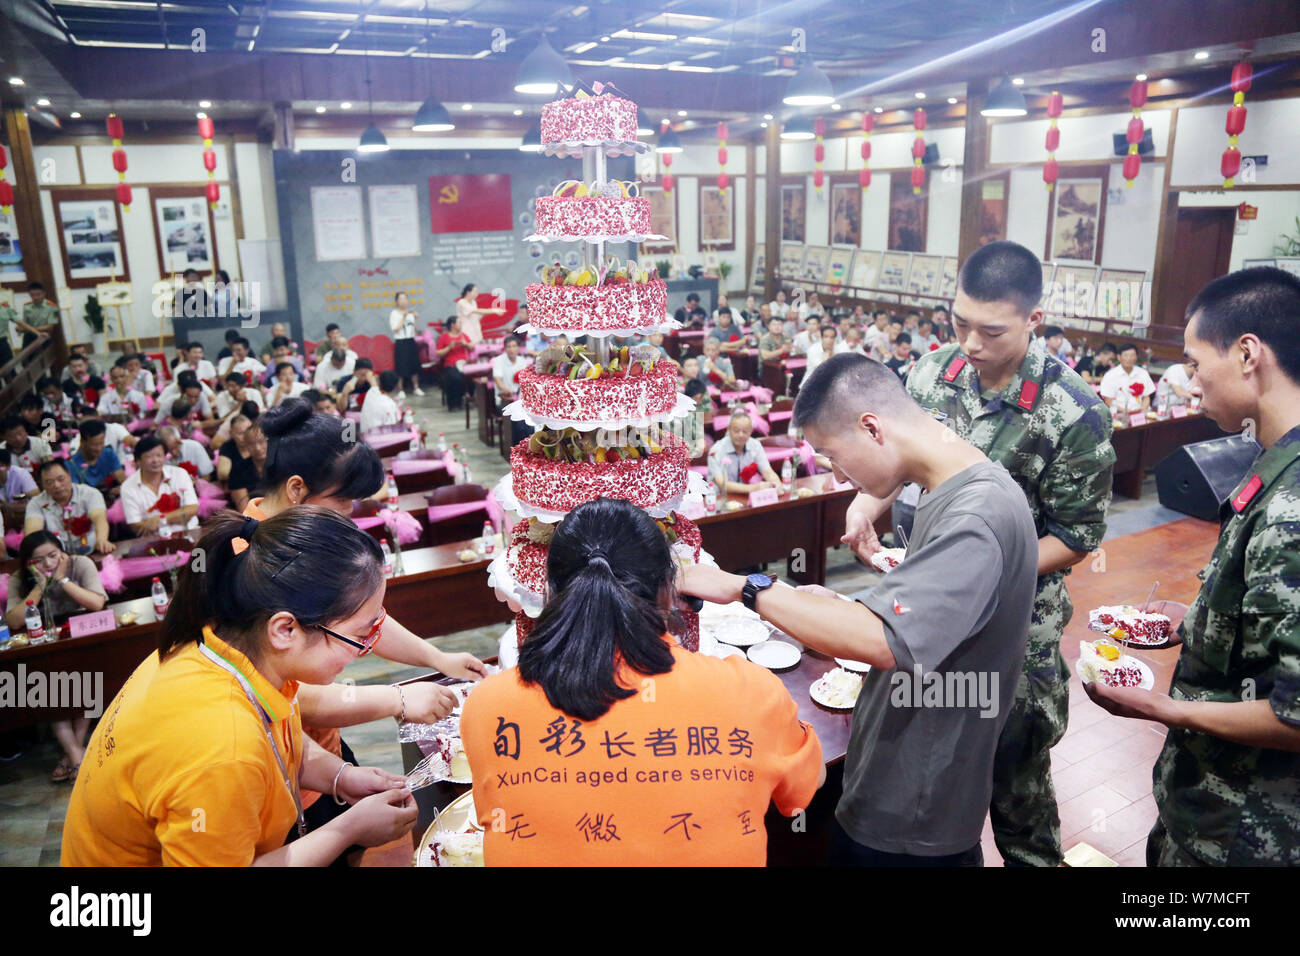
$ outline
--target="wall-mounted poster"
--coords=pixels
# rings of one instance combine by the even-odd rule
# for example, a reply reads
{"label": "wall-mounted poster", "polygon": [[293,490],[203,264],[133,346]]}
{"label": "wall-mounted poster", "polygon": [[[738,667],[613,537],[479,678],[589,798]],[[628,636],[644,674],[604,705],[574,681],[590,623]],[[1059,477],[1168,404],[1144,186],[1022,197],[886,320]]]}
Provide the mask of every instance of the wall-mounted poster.
{"label": "wall-mounted poster", "polygon": [[670,192],[657,185],[642,184],[640,188],[640,196],[650,202],[650,234],[666,236],[666,240],[647,241],[641,245],[649,252],[669,251],[675,248],[677,244],[677,196],[679,189],[675,189]]}
{"label": "wall-mounted poster", "polygon": [[927,222],[927,202],[925,193],[913,194],[909,178],[894,174],[890,179],[889,233],[888,249],[893,251],[924,252],[926,244]]}
{"label": "wall-mounted poster", "polygon": [[23,267],[21,246],[15,217],[12,212],[8,213],[0,212],[0,285],[18,285],[26,282],[26,275]]}
{"label": "wall-mounted poster", "polygon": [[830,245],[848,245],[856,248],[861,243],[862,197],[862,189],[856,179],[852,182],[832,182],[831,190]]}
{"label": "wall-mounted poster", "polygon": [[699,244],[701,248],[728,251],[735,249],[735,232],[734,187],[720,191],[716,185],[700,185],[699,189],[698,212]]}
{"label": "wall-mounted poster", "polygon": [[883,290],[894,291],[903,291],[906,287],[906,282],[910,257],[910,253],[904,252],[888,251],[883,254],[878,287]]}
{"label": "wall-mounted poster", "polygon": [[1084,318],[1095,316],[1096,283],[1097,267],[1057,264],[1052,288],[1053,294],[1047,310],[1052,315],[1065,317]]}
{"label": "wall-mounted poster", "polygon": [[765,246],[755,246],[753,262],[749,286],[749,291],[755,294],[763,294],[765,290],[766,272],[766,251]]}
{"label": "wall-mounted poster", "polygon": [[1098,179],[1059,180],[1053,193],[1055,197],[1051,234],[1050,260],[1057,261],[1065,260],[1096,263],[1099,257],[1101,229],[1105,192],[1102,180]]}
{"label": "wall-mounted poster", "polygon": [[942,298],[950,300],[955,298],[958,280],[959,264],[957,257],[948,256],[944,258],[942,274],[939,294]]}
{"label": "wall-mounted poster", "polygon": [[154,223],[161,275],[183,274],[187,269],[195,269],[205,275],[212,274],[218,267],[210,205],[202,191],[184,187],[152,187],[149,192],[154,208]]}
{"label": "wall-mounted poster", "polygon": [[1133,323],[1144,314],[1144,288],[1146,273],[1142,271],[1102,269],[1098,277],[1095,310],[1097,316]]}
{"label": "wall-mounted poster", "polygon": [[817,283],[822,283],[827,281],[830,251],[828,247],[807,246],[800,274],[801,278],[805,281]]}
{"label": "wall-mounted poster", "polygon": [[372,256],[378,258],[419,256],[421,252],[417,189],[414,184],[406,185],[385,185],[368,187],[368,193]]}
{"label": "wall-mounted poster", "polygon": [[83,190],[52,190],[60,249],[64,260],[65,275],[71,288],[88,288],[105,279],[121,279],[129,282],[129,271],[122,236],[121,216],[114,189]]}
{"label": "wall-mounted poster", "polygon": [[101,306],[108,307],[124,307],[133,304],[133,286],[127,282],[107,282],[98,284],[95,288],[95,293]]}
{"label": "wall-mounted poster", "polygon": [[937,296],[941,284],[943,260],[942,256],[913,254],[907,282],[907,290],[911,295],[903,300],[909,304],[927,306],[937,304],[931,299],[916,298],[919,296]]}
{"label": "wall-mounted poster", "polygon": [[311,204],[316,261],[332,261],[367,258],[360,186],[311,187]]}
{"label": "wall-mounted poster", "polygon": [[805,248],[801,243],[793,242],[786,242],[781,245],[781,256],[779,266],[779,274],[783,284],[796,283],[800,277]]}
{"label": "wall-mounted poster", "polygon": [[434,234],[512,231],[514,227],[510,175],[505,173],[491,174],[459,174],[430,176],[428,181],[431,211],[431,227]]}
{"label": "wall-mounted poster", "polygon": [[781,237],[783,241],[805,243],[806,187],[803,182],[782,184],[782,208]]}
{"label": "wall-mounted poster", "polygon": [[856,255],[853,267],[851,286],[858,289],[866,289],[870,290],[879,288],[879,283],[882,255],[881,251],[859,250]]}
{"label": "wall-mounted poster", "polygon": [[851,248],[837,247],[831,249],[830,254],[827,281],[835,286],[842,286],[848,283],[852,273],[852,266],[855,250]]}
{"label": "wall-mounted poster", "polygon": [[1000,176],[994,175],[981,181],[980,231],[979,244],[983,245],[1006,238],[1006,231],[1008,173]]}

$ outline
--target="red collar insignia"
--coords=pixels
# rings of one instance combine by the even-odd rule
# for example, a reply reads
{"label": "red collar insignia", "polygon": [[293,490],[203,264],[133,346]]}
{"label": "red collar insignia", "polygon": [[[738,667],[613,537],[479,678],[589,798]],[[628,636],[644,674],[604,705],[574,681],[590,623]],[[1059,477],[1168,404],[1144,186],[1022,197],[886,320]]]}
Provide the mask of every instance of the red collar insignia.
{"label": "red collar insignia", "polygon": [[1039,390],[1038,383],[1031,381],[1024,381],[1018,401],[1018,406],[1027,411],[1032,411],[1035,400]]}
{"label": "red collar insignia", "polygon": [[944,380],[949,383],[953,382],[965,366],[967,361],[963,358],[957,356],[950,364],[944,375]]}
{"label": "red collar insignia", "polygon": [[1232,506],[1235,512],[1242,513],[1262,488],[1262,479],[1256,473],[1232,502]]}

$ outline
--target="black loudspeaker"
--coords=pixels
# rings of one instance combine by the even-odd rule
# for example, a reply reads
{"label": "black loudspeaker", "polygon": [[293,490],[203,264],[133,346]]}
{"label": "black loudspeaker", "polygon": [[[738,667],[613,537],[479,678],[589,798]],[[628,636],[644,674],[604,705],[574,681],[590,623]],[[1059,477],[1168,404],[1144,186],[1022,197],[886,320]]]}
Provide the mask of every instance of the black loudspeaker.
{"label": "black loudspeaker", "polygon": [[[1127,155],[1129,148],[1126,131],[1113,134],[1113,149],[1116,156]],[[1154,153],[1154,146],[1152,129],[1146,128],[1142,139],[1139,144],[1139,156],[1147,156]]]}
{"label": "black loudspeaker", "polygon": [[1161,461],[1155,468],[1159,503],[1164,507],[1205,520],[1218,521],[1221,507],[1248,473],[1262,450],[1258,443],[1241,435],[1232,435],[1183,446]]}

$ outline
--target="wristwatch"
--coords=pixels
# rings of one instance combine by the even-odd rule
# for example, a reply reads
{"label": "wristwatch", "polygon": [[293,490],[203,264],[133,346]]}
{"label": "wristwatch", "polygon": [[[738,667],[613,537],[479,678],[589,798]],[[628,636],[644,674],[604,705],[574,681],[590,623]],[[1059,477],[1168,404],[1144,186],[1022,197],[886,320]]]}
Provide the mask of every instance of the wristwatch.
{"label": "wristwatch", "polygon": [[773,586],[773,580],[766,575],[759,573],[747,575],[745,584],[742,590],[742,601],[745,607],[752,611],[756,611],[756,600],[759,593]]}

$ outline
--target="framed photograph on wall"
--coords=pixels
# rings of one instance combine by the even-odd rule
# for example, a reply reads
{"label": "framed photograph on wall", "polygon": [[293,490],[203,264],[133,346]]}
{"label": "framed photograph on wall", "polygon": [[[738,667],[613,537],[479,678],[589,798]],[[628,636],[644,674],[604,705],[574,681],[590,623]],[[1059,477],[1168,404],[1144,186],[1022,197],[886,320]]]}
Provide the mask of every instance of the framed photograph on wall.
{"label": "framed photograph on wall", "polygon": [[1095,305],[1095,315],[1133,323],[1144,314],[1146,272],[1141,271],[1101,269],[1098,278]]}
{"label": "framed photograph on wall", "polygon": [[186,269],[196,269],[203,275],[213,274],[218,267],[212,211],[202,190],[191,187],[160,187],[150,188],[150,199],[153,205],[155,235],[158,252],[160,275],[183,274]]}
{"label": "framed photograph on wall", "polygon": [[827,247],[809,246],[806,250],[800,275],[804,281],[822,283],[827,281],[829,266],[830,249]]}
{"label": "framed photograph on wall", "polygon": [[8,214],[0,210],[0,288],[15,289],[25,289],[27,279],[23,264],[21,245],[15,216],[11,210]]}
{"label": "framed photograph on wall", "polygon": [[902,252],[924,252],[926,246],[928,207],[926,193],[914,194],[909,179],[901,175],[890,175],[890,188],[888,250]]}
{"label": "framed photograph on wall", "polygon": [[857,248],[861,242],[862,210],[862,190],[856,176],[851,180],[838,181],[832,180],[830,197],[829,242],[831,246],[845,245]]}
{"label": "framed photograph on wall", "polygon": [[950,300],[954,298],[956,293],[959,269],[959,263],[956,256],[944,257],[939,296]]}
{"label": "framed photograph on wall", "polygon": [[833,246],[830,251],[827,281],[835,286],[842,286],[848,283],[852,275],[853,261],[856,249]]}
{"label": "framed photograph on wall", "polygon": [[58,239],[68,286],[75,289],[92,287],[107,279],[130,281],[129,268],[122,236],[121,214],[113,188],[85,189],[70,188],[51,190],[51,198],[54,209]]}
{"label": "framed photograph on wall", "polygon": [[806,202],[806,185],[801,177],[798,182],[783,182],[781,186],[782,192],[782,207],[781,238],[783,242],[805,243]]}
{"label": "framed photograph on wall", "polygon": [[1056,262],[1087,263],[1096,264],[1100,263],[1106,198],[1104,179],[1099,175],[1095,178],[1063,179],[1058,181],[1052,195],[1052,213],[1049,219],[1049,245],[1046,258]]}
{"label": "framed photograph on wall", "polygon": [[879,284],[882,258],[882,252],[869,250],[858,250],[854,260],[851,285],[855,288],[872,290],[879,288]]}
{"label": "framed photograph on wall", "polygon": [[934,304],[931,300],[918,298],[915,296],[937,297],[941,283],[943,260],[941,256],[933,255],[913,254],[907,281],[907,291],[912,294],[904,299],[904,303],[922,306],[929,306]]}
{"label": "framed photograph on wall", "polygon": [[676,248],[678,239],[677,224],[677,188],[671,191],[665,191],[661,185],[640,184],[640,196],[650,201],[650,234],[667,236],[666,240],[647,241],[641,244],[643,249],[651,253],[671,251]]}
{"label": "framed photograph on wall", "polygon": [[1006,227],[1009,186],[1009,172],[998,174],[987,174],[980,184],[980,228],[979,245],[983,245],[1006,238]]}
{"label": "framed photograph on wall", "polygon": [[883,254],[881,266],[878,289],[901,292],[905,290],[911,253],[894,251],[888,251]]}
{"label": "framed photograph on wall", "polygon": [[1077,266],[1058,263],[1052,288],[1053,294],[1046,310],[1050,315],[1082,318],[1095,316],[1096,282],[1097,268],[1093,266]]}
{"label": "framed photograph on wall", "polygon": [[781,244],[781,257],[779,265],[779,274],[782,284],[788,284],[798,282],[802,274],[801,269],[804,257],[805,247],[799,242],[786,242]]}
{"label": "framed photograph on wall", "polygon": [[749,291],[755,294],[760,295],[764,293],[766,277],[766,248],[760,245],[755,247],[749,286]]}
{"label": "framed photograph on wall", "polygon": [[698,226],[699,244],[701,248],[723,251],[731,251],[735,249],[735,230],[734,187],[720,191],[716,185],[705,185],[701,183],[699,190],[698,205]]}

